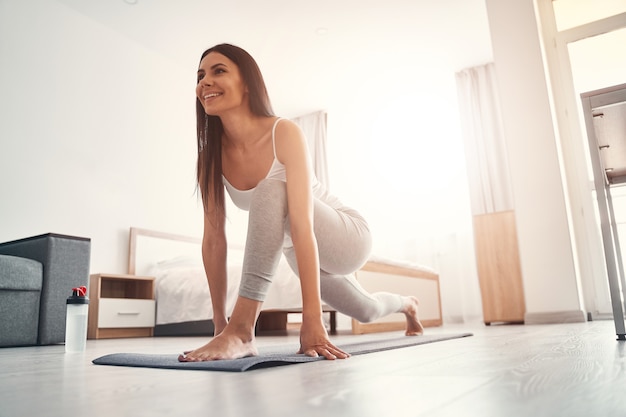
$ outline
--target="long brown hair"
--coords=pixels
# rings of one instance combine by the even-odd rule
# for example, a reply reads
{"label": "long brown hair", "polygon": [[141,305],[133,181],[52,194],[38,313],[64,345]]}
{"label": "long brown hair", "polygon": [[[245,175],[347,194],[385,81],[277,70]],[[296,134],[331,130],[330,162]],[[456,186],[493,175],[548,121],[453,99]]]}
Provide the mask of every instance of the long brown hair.
{"label": "long brown hair", "polygon": [[[197,134],[198,157],[197,162],[197,183],[200,190],[205,211],[208,206],[209,199],[213,199],[219,212],[224,212],[224,188],[222,178],[222,138],[224,131],[221,119],[217,116],[211,116],[206,114],[200,101],[196,96]],[[200,63],[210,52],[217,52],[227,57],[237,65],[245,85],[248,89],[250,110],[256,115],[270,117],[274,115],[265,83],[260,70],[254,58],[247,52],[241,48],[230,44],[220,44],[206,50],[200,58]]]}

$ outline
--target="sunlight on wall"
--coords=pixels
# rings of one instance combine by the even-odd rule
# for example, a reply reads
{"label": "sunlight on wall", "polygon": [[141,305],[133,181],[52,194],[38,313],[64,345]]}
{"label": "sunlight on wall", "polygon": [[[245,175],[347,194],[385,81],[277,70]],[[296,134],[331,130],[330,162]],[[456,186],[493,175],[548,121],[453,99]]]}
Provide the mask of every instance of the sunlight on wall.
{"label": "sunlight on wall", "polygon": [[416,194],[435,191],[453,180],[454,171],[449,169],[450,165],[457,165],[462,161],[459,146],[450,146],[456,133],[454,127],[458,127],[454,112],[445,111],[441,106],[431,104],[437,97],[420,97],[419,102],[412,96],[403,96],[391,101],[374,117],[370,145],[372,159],[379,174],[383,177],[410,202],[414,201]]}
{"label": "sunlight on wall", "polygon": [[[392,198],[395,214],[402,225],[415,224],[414,234],[439,236],[457,228],[453,221],[467,208],[467,184],[464,155],[457,107],[453,98],[445,97],[434,92],[421,92],[416,95],[402,95],[388,101],[373,118],[369,142],[370,156],[373,168],[371,181],[383,195],[387,194]],[[380,204],[389,204],[387,199],[381,199]]]}
{"label": "sunlight on wall", "polygon": [[442,94],[441,90],[409,92],[405,89],[403,94],[386,97],[379,97],[379,105],[369,121],[370,128],[364,131],[370,168],[367,182],[374,195],[369,201],[366,213],[375,237],[374,252],[378,255],[404,259],[442,269],[442,257],[450,255],[449,251],[454,251],[448,243],[450,239],[462,240],[471,233],[468,185],[465,170],[465,163],[456,98],[450,94]]}

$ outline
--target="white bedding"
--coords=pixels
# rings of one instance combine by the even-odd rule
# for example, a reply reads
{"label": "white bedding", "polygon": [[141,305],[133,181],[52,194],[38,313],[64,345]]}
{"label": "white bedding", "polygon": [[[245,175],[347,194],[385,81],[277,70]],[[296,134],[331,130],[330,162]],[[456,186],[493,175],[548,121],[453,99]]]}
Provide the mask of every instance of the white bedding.
{"label": "white bedding", "polygon": [[[150,270],[150,275],[155,277],[157,307],[156,324],[162,324],[177,323],[211,319],[213,314],[209,290],[203,265],[199,257],[181,256],[158,262]],[[284,257],[282,257],[275,277],[263,306],[263,310],[274,309],[289,309],[301,307],[301,297],[299,279],[291,270]],[[227,301],[227,314],[230,315],[237,297],[241,275],[242,253],[229,251],[227,270],[228,278]]]}

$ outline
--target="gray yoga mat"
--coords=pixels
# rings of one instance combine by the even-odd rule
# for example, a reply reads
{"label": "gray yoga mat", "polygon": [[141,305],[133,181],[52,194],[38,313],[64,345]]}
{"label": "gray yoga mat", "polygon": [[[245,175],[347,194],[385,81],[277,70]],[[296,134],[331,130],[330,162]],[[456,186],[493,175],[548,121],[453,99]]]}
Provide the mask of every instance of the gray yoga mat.
{"label": "gray yoga mat", "polygon": [[[325,359],[320,357],[316,358],[294,353],[298,350],[298,345],[260,346],[258,356],[248,357],[239,359],[202,362],[178,362],[178,354],[157,354],[123,353],[110,354],[93,360],[93,364],[102,365],[195,370],[240,372],[257,369],[300,363],[312,362]],[[358,355],[425,344],[471,336],[471,333],[459,333],[459,334],[410,336],[403,336],[395,338],[371,340],[353,343],[337,345],[342,349],[352,355]]]}

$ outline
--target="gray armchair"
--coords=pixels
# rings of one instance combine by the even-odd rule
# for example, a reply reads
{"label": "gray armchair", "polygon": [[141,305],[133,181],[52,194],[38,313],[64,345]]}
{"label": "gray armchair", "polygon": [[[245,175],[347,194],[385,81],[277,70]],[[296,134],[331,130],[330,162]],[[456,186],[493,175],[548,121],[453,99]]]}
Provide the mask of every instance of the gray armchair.
{"label": "gray armchair", "polygon": [[42,235],[0,244],[0,347],[7,346],[46,345],[65,342],[65,333],[66,300],[74,286],[88,285],[90,256],[90,239],[49,233]]}

